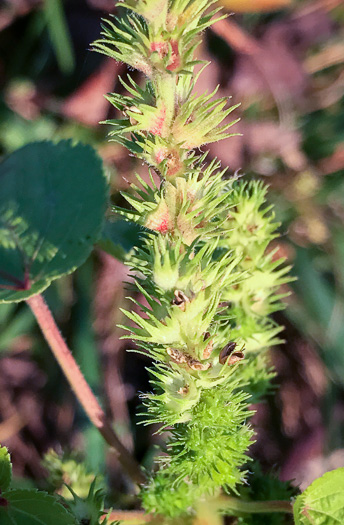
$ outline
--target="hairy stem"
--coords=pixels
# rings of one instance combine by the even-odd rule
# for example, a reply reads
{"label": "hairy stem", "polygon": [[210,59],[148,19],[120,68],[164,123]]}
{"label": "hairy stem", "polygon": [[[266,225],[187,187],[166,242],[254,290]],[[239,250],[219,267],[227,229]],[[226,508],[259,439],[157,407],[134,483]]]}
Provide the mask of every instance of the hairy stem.
{"label": "hairy stem", "polygon": [[114,449],[118,455],[118,459],[124,469],[134,482],[139,483],[143,483],[145,479],[139,465],[136,461],[122,444],[113,429],[105,414],[79,368],[70,350],[66,344],[42,295],[38,294],[28,299],[27,302],[31,309],[41,329],[44,336],[70,385],[76,396],[90,420],[94,424],[110,447]]}
{"label": "hairy stem", "polygon": [[[287,501],[280,501],[276,500],[272,501],[247,501],[234,497],[222,497],[224,496],[206,502],[207,509],[212,508],[215,513],[220,511],[227,514],[232,512],[234,515],[243,514],[272,513],[293,513],[293,507],[291,502]],[[143,511],[125,511],[117,510],[110,513],[110,520],[118,520],[128,525],[140,525],[147,522],[151,522],[153,518],[152,514],[147,514]],[[203,514],[203,510],[200,510],[200,515]]]}
{"label": "hairy stem", "polygon": [[291,502],[287,501],[247,501],[234,497],[222,497],[218,499],[217,498],[216,503],[217,507],[226,512],[232,511],[234,514],[241,513],[249,514],[262,513],[270,513],[277,512],[288,513],[293,514],[293,507]]}
{"label": "hairy stem", "polygon": [[152,514],[147,514],[143,511],[127,511],[117,510],[111,512],[109,517],[110,523],[113,520],[118,521],[126,525],[140,525],[151,522],[153,518]]}
{"label": "hairy stem", "polygon": [[176,84],[176,76],[171,74],[160,74],[155,77],[155,84],[157,97],[162,101],[165,107],[166,112],[164,118],[163,132],[169,134],[171,126],[175,113],[175,106]]}

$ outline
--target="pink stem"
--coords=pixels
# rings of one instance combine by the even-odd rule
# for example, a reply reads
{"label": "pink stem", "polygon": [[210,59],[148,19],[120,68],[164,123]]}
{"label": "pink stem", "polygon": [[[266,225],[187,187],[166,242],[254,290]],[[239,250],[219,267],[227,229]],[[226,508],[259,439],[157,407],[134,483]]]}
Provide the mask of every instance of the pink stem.
{"label": "pink stem", "polygon": [[79,368],[70,350],[66,344],[44,299],[39,293],[26,300],[31,309],[41,329],[44,336],[70,385],[75,394],[90,420],[99,431],[105,440],[117,453],[119,462],[133,481],[139,484],[143,483],[145,479],[139,465],[136,461],[122,444],[107,419],[105,414]]}

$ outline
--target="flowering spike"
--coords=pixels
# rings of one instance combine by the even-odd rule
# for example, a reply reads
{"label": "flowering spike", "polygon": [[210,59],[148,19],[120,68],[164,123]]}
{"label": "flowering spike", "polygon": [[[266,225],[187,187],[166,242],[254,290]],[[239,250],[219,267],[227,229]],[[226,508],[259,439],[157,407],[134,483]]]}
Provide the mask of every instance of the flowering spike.
{"label": "flowering spike", "polygon": [[200,73],[193,73],[196,62],[194,52],[200,41],[200,33],[212,24],[217,11],[206,12],[213,0],[127,0],[119,3],[130,11],[126,16],[104,24],[103,39],[94,42],[94,48],[141,71],[145,75],[143,87],[130,78],[119,79],[127,94],[112,93],[106,97],[123,116],[109,122],[111,139],[123,144],[138,158],[143,160],[160,175],[162,184],[146,183],[139,177],[124,196],[131,209],[116,208],[117,212],[145,228],[144,242],[135,249],[127,262],[136,276],[135,284],[146,303],[123,311],[130,322],[125,337],[136,340],[139,352],[152,357],[151,374],[152,393],[143,395],[144,423],[159,423],[161,432],[168,427],[167,455],[158,459],[161,467],[142,491],[143,506],[149,512],[174,516],[189,512],[200,497],[217,492],[220,487],[232,490],[246,478],[244,468],[253,433],[247,420],[252,413],[248,407],[267,391],[273,374],[267,363],[266,350],[279,342],[280,328],[268,316],[282,307],[280,287],[289,280],[286,267],[268,251],[269,243],[277,236],[273,213],[265,204],[266,188],[259,182],[248,183],[228,177],[217,159],[207,163],[207,154],[199,155],[193,149],[230,136],[228,130],[238,119],[228,120],[229,114],[238,108],[237,104],[228,108],[228,97],[216,98],[217,88],[210,94],[195,95],[195,83]]}

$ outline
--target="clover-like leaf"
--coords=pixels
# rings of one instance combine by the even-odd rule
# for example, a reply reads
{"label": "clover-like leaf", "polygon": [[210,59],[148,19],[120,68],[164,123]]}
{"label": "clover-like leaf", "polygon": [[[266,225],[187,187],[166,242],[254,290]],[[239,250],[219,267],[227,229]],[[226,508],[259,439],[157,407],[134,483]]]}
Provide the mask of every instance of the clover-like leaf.
{"label": "clover-like leaf", "polygon": [[8,489],[11,481],[12,473],[12,469],[9,452],[6,447],[0,447],[0,492]]}
{"label": "clover-like leaf", "polygon": [[35,490],[11,490],[2,494],[0,505],[0,525],[77,525],[77,521],[74,515],[58,502],[55,497],[44,492],[40,492]]}
{"label": "clover-like leaf", "polygon": [[328,472],[321,477],[317,479],[301,494],[296,499],[294,506],[294,513],[295,525],[340,525],[344,523],[344,468],[338,468],[338,469]]}
{"label": "clover-like leaf", "polygon": [[125,261],[128,255],[134,246],[140,245],[140,234],[143,230],[143,228],[137,224],[126,221],[122,219],[116,219],[118,220],[111,221],[107,220],[104,225],[101,237],[97,244],[101,249],[121,261]]}
{"label": "clover-like leaf", "polygon": [[0,302],[20,301],[42,291],[55,279],[76,269],[86,258],[100,235],[107,199],[107,185],[102,166],[101,160],[90,146],[64,141],[57,144],[46,142],[31,143],[18,150],[0,164]]}

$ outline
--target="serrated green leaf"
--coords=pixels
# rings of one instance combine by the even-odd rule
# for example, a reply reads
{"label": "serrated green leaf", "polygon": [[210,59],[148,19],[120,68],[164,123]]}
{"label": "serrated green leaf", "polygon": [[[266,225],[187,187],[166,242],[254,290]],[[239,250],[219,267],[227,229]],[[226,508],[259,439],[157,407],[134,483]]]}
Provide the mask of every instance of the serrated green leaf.
{"label": "serrated green leaf", "polygon": [[7,490],[10,484],[12,475],[12,469],[9,452],[6,447],[0,447],[0,492]]}
{"label": "serrated green leaf", "polygon": [[59,503],[55,497],[46,493],[33,490],[11,490],[2,494],[2,498],[0,506],[0,521],[1,525],[77,525],[77,520],[68,510]]}
{"label": "serrated green leaf", "polygon": [[90,146],[80,144],[74,145],[69,141],[63,141],[57,144],[49,142],[32,143],[18,150],[4,161],[0,166],[0,302],[20,301],[42,291],[55,279],[76,269],[87,257],[100,234],[107,200],[107,183],[103,172],[101,160]]}
{"label": "serrated green leaf", "polygon": [[296,525],[342,525],[344,522],[344,468],[340,468],[324,474],[321,478],[316,479],[304,492],[297,497],[294,506],[294,517]]}

